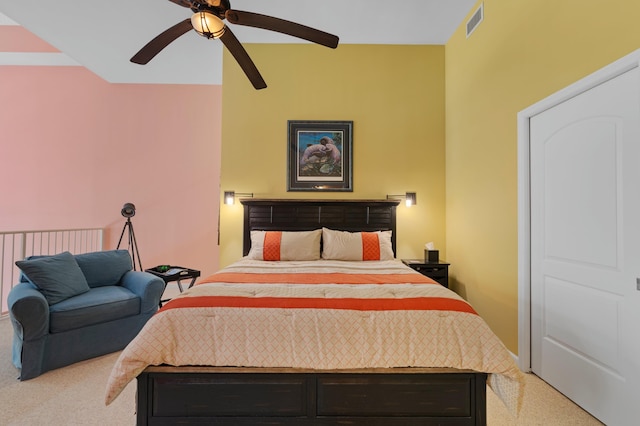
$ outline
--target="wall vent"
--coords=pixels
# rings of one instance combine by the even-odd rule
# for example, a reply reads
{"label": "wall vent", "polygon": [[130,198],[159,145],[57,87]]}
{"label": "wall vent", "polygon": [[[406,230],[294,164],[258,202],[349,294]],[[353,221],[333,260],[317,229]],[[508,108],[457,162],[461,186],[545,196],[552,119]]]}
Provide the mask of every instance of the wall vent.
{"label": "wall vent", "polygon": [[467,22],[466,25],[466,37],[468,38],[479,25],[483,20],[484,15],[483,10],[483,3],[481,3],[479,7]]}

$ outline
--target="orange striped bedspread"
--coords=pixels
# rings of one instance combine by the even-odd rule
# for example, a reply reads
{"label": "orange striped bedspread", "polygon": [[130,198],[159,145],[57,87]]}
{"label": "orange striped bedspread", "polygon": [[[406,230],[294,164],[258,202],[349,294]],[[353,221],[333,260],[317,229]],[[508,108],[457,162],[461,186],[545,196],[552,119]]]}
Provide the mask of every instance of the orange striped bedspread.
{"label": "orange striped bedspread", "polygon": [[442,367],[489,372],[488,384],[514,414],[518,412],[523,390],[523,376],[506,348],[469,304],[456,294],[409,268],[399,261],[353,262],[323,260],[306,262],[268,262],[243,259],[207,278],[164,305],[120,355],[109,377],[105,401],[110,404],[129,383],[149,365],[178,365],[265,367],[282,367],[337,370],[342,369],[409,367]]}

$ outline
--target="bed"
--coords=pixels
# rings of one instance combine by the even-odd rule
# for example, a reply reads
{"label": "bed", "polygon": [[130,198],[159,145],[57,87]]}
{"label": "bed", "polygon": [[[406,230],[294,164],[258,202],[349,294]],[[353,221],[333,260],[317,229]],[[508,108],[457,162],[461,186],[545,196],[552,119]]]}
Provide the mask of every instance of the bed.
{"label": "bed", "polygon": [[487,382],[512,412],[517,413],[522,394],[522,376],[510,355],[490,329],[461,297],[395,260],[397,200],[287,200],[244,199],[243,259],[217,272],[163,306],[120,356],[112,371],[107,388],[106,403],[110,403],[133,378],[137,380],[137,425],[199,424],[226,425],[486,425],[486,386]]}

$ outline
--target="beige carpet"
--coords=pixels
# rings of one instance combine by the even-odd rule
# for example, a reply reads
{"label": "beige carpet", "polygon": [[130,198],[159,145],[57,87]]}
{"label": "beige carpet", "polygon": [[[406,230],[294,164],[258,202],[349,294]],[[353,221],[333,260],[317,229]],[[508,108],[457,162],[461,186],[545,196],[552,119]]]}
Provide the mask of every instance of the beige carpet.
{"label": "beige carpet", "polygon": [[[131,383],[112,405],[104,406],[104,391],[111,368],[117,358],[118,353],[111,354],[75,364],[71,366],[48,372],[34,379],[23,382],[16,380],[20,372],[11,364],[11,341],[13,334],[10,321],[4,317],[0,321],[0,425],[63,425],[67,426],[76,425],[135,425],[135,382]],[[492,392],[488,391],[488,426],[514,425],[574,425],[579,426],[602,425],[596,420],[534,375],[528,374],[524,406],[519,418],[513,418]]]}

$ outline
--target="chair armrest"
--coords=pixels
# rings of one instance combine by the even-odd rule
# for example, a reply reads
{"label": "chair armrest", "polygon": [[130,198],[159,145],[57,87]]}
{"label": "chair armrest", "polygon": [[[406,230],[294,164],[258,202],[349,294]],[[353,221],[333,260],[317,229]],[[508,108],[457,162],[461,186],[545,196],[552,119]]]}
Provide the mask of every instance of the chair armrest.
{"label": "chair armrest", "polygon": [[154,312],[158,309],[162,295],[164,291],[165,285],[164,281],[160,278],[147,272],[137,271],[128,271],[123,277],[120,284],[141,298],[141,313]]}
{"label": "chair armrest", "polygon": [[7,299],[11,318],[15,325],[16,321],[22,327],[22,340],[27,341],[31,341],[39,338],[49,333],[49,305],[43,294],[31,283],[23,282],[13,287],[9,294]]}

